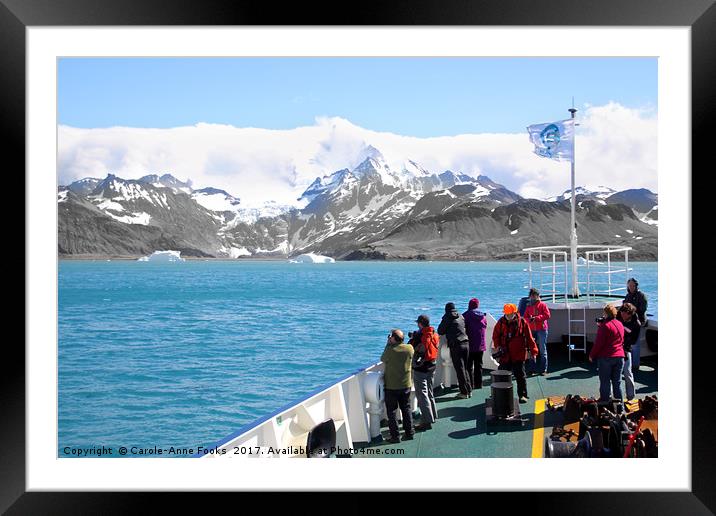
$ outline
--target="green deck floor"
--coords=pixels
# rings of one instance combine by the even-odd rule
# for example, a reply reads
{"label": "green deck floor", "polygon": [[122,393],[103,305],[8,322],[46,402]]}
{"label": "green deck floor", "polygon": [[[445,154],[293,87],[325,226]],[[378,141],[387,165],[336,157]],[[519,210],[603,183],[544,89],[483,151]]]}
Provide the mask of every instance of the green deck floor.
{"label": "green deck floor", "polygon": [[[391,445],[386,442],[369,445],[365,457],[455,458],[460,457],[493,458],[542,456],[543,436],[549,435],[554,424],[561,421],[561,412],[544,411],[539,417],[535,415],[536,402],[550,396],[573,394],[598,397],[599,382],[595,366],[581,359],[574,359],[570,364],[565,356],[549,356],[549,371],[547,376],[528,377],[527,384],[529,399],[527,404],[519,404],[521,415],[526,420],[523,426],[511,424],[495,425],[486,425],[485,399],[490,396],[489,371],[484,376],[484,387],[474,391],[470,399],[453,399],[459,391],[455,387],[445,392],[436,392],[436,400],[439,418],[429,431],[416,433],[414,440]],[[642,357],[640,368],[635,377],[637,399],[641,399],[646,395],[657,394],[658,386],[656,357]],[[387,427],[382,427],[383,438],[387,440],[389,436]],[[536,447],[533,451],[533,439]],[[401,439],[403,434],[401,425]]]}

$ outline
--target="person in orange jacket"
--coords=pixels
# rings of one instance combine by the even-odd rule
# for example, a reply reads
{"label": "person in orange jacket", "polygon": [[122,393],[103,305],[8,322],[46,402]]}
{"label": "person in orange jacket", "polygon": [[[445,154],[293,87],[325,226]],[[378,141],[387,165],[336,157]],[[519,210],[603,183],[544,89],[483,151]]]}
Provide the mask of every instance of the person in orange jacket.
{"label": "person in orange jacket", "polygon": [[503,308],[504,315],[498,320],[493,331],[493,349],[497,350],[503,354],[499,358],[499,370],[512,370],[517,383],[517,389],[520,403],[526,403],[528,398],[525,368],[525,361],[537,355],[538,349],[529,327],[525,320],[521,317],[515,304],[505,304]]}

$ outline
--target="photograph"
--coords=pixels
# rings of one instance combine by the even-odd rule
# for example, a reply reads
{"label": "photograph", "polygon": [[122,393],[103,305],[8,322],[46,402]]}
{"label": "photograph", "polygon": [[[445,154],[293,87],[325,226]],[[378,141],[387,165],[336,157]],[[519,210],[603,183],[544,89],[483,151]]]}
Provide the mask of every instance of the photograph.
{"label": "photograph", "polygon": [[242,3],[225,12],[179,5],[171,15],[151,0],[135,11],[109,1],[104,10],[80,8],[83,0],[62,0],[55,6],[0,0],[2,87],[7,150],[25,169],[25,348],[12,348],[6,376],[0,508],[6,514],[143,512],[150,501],[181,503],[192,495],[254,494],[257,501],[296,504],[337,491],[343,503],[370,493],[402,491],[409,500],[445,501],[445,493],[492,492],[557,514],[627,512],[710,514],[716,502],[710,488],[715,472],[706,404],[708,364],[699,348],[704,325],[691,296],[704,290],[692,254],[694,214],[708,188],[700,188],[713,92],[713,0],[693,0],[658,11],[641,3],[511,8],[387,9],[347,26],[334,19],[254,14]]}
{"label": "photograph", "polygon": [[658,58],[650,57],[325,57],[60,57],[57,61],[57,372],[57,458],[75,458],[638,458],[658,458],[659,185],[658,180]]}

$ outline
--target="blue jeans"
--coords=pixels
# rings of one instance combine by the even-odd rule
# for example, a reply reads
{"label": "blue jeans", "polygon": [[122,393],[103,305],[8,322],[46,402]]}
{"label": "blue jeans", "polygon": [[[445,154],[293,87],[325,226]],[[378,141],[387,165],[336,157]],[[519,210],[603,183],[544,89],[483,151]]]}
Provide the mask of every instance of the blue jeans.
{"label": "blue jeans", "polygon": [[621,377],[624,366],[624,357],[611,357],[609,358],[598,358],[598,373],[600,381],[600,401],[608,401],[610,398],[610,383],[613,393],[613,397],[618,400],[622,400],[621,383]]}
{"label": "blue jeans", "polygon": [[547,371],[548,362],[547,349],[546,343],[548,332],[547,330],[536,330],[531,332],[537,344],[538,352],[536,357],[529,360],[528,362],[530,371],[539,374]]}
{"label": "blue jeans", "polygon": [[632,356],[631,365],[633,372],[639,371],[640,359],[640,345],[637,341],[632,347],[632,351],[631,352]]}
{"label": "blue jeans", "polygon": [[626,352],[623,369],[622,373],[624,378],[625,383],[625,387],[627,400],[632,400],[635,396],[635,389],[634,378],[632,370],[632,359],[631,352]]}
{"label": "blue jeans", "polygon": [[631,365],[633,373],[639,371],[640,359],[640,346],[641,330],[640,326],[637,331],[636,342],[632,346],[632,352],[631,350],[632,356]]}

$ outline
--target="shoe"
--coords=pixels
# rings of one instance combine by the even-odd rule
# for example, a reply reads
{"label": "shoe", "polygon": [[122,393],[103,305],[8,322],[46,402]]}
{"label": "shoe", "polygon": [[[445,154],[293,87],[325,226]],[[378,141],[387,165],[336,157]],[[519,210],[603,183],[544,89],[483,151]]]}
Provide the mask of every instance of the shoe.
{"label": "shoe", "polygon": [[414,438],[414,434],[405,434],[403,438],[404,441],[413,440]]}
{"label": "shoe", "polygon": [[547,376],[547,372],[546,371],[539,374],[542,376]]}
{"label": "shoe", "polygon": [[529,395],[526,394],[522,397],[529,399],[530,398]]}
{"label": "shoe", "polygon": [[468,398],[471,398],[472,396],[472,392],[471,392],[467,394]]}
{"label": "shoe", "polygon": [[399,436],[394,436],[396,437],[392,437],[386,441],[389,443],[392,444],[396,444],[401,442],[401,440]]}
{"label": "shoe", "polygon": [[431,424],[419,424],[421,425],[417,425],[415,429],[416,432],[421,432],[433,429]]}
{"label": "shoe", "polygon": [[459,393],[455,396],[455,399],[467,399],[469,396],[467,394]]}
{"label": "shoe", "polygon": [[519,398],[519,403],[523,404],[526,403],[527,403],[527,398],[524,396],[523,396]]}

